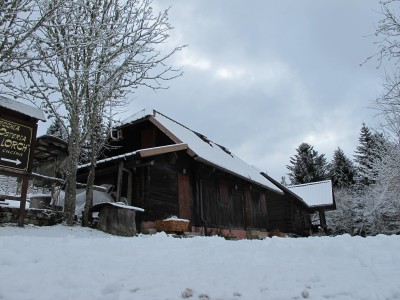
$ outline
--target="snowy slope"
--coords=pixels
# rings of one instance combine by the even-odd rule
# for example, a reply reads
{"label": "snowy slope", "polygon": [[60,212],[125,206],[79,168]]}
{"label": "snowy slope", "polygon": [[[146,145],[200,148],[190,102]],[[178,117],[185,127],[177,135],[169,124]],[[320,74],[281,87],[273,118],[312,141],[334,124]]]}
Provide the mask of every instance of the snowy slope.
{"label": "snowy slope", "polygon": [[261,241],[229,241],[216,237],[200,237],[188,239],[176,239],[163,234],[128,238],[116,237],[91,229],[57,226],[37,228],[0,227],[0,299],[141,299],[182,299],[182,293],[190,299],[304,299],[400,299],[400,236],[381,236],[365,238],[347,236],[291,239],[287,238],[274,238]]}

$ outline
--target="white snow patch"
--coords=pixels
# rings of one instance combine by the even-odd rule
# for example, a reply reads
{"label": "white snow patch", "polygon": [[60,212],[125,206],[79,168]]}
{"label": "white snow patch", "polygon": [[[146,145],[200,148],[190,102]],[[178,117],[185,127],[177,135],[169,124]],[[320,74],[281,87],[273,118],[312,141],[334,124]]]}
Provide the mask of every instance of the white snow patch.
{"label": "white snow patch", "polygon": [[104,204],[111,205],[113,206],[122,208],[127,209],[138,211],[144,212],[145,210],[142,208],[137,207],[133,206],[126,205],[125,203],[121,202],[115,202],[117,203],[111,202],[100,202],[93,206],[103,205]]}
{"label": "white snow patch", "polygon": [[181,219],[176,216],[172,216],[168,218],[163,220],[164,221],[178,221],[185,222],[189,222],[189,220],[185,219]]}
{"label": "white snow patch", "polygon": [[217,237],[200,237],[184,239],[176,239],[162,233],[151,236],[142,235],[128,238],[114,236],[88,228],[59,226],[41,227],[28,226],[24,228],[12,227],[0,227],[0,299],[118,299],[122,300],[135,299],[147,300],[154,299],[181,299],[186,296],[190,299],[234,299],[238,300],[281,299],[400,299],[400,236],[352,237],[348,236],[303,238],[274,238],[263,240],[228,241]]}
{"label": "white snow patch", "polygon": [[42,110],[38,108],[29,105],[1,96],[0,97],[0,107],[3,107],[8,109],[25,115],[36,119],[39,120],[46,122],[46,118]]}
{"label": "white snow patch", "polygon": [[334,205],[333,197],[332,184],[331,180],[323,181],[303,184],[288,186],[286,187],[304,200],[308,206],[313,207],[311,206],[328,205]]}

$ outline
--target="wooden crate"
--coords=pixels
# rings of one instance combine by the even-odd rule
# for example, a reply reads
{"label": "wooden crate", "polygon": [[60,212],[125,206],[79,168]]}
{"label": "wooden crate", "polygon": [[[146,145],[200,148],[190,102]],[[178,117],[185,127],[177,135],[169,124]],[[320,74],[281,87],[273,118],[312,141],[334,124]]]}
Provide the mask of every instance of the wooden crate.
{"label": "wooden crate", "polygon": [[156,229],[160,231],[169,232],[183,232],[188,231],[189,224],[190,223],[185,221],[169,220],[157,220],[155,223]]}

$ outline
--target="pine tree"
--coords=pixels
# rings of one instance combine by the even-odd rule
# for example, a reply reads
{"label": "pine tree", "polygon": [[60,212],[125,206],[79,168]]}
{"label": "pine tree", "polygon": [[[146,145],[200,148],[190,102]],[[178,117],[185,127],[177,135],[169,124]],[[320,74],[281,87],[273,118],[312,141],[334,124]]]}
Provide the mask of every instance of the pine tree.
{"label": "pine tree", "polygon": [[334,151],[333,157],[332,161],[330,165],[330,176],[332,180],[332,183],[334,187],[339,189],[351,186],[355,183],[356,175],[356,169],[352,161],[348,158],[346,156],[340,147]]}
{"label": "pine tree", "polygon": [[65,141],[67,141],[68,137],[68,133],[66,128],[65,128],[63,124],[60,120],[56,118],[53,122],[49,127],[46,132],[47,135],[51,135],[55,137],[57,137]]}
{"label": "pine tree", "polygon": [[290,171],[288,174],[291,184],[300,184],[319,181],[324,180],[328,178],[327,163],[324,154],[319,155],[317,151],[314,150],[312,146],[306,143],[303,143],[296,149],[297,153],[294,157],[289,158],[291,165],[287,165],[287,169]]}
{"label": "pine tree", "polygon": [[360,133],[359,141],[360,145],[356,149],[355,159],[354,159],[358,166],[358,172],[359,176],[358,181],[362,184],[367,186],[375,182],[375,175],[373,171],[373,166],[376,161],[380,159],[385,143],[385,139],[382,134],[376,133],[372,133],[370,129],[363,123]]}

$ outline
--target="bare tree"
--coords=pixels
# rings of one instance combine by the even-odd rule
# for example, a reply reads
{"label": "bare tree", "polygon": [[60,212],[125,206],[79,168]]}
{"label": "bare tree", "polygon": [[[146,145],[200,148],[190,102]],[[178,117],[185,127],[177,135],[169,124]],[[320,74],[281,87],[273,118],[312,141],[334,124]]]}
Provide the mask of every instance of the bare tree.
{"label": "bare tree", "polygon": [[[387,135],[400,144],[400,72],[398,68],[400,61],[400,10],[400,0],[386,0],[381,2],[381,9],[380,13],[382,17],[377,26],[375,34],[377,38],[376,44],[378,47],[378,52],[367,58],[367,61],[376,58],[378,62],[378,67],[385,67],[385,77],[383,87],[383,92],[381,96],[377,98],[374,107],[382,118],[383,122],[382,126]],[[387,70],[388,66],[391,69]]]}
{"label": "bare tree", "polygon": [[53,1],[53,5],[39,15],[37,2],[29,0],[4,0],[0,2],[0,84],[4,86],[12,84],[10,80],[12,74],[36,62],[41,58],[29,50],[30,45],[29,40],[32,36],[53,13],[59,2],[56,0]]}
{"label": "bare tree", "polygon": [[[183,47],[178,45],[165,53],[161,52],[161,46],[169,40],[169,33],[172,28],[168,21],[168,10],[154,14],[150,0],[134,0],[128,1],[108,0],[67,0],[55,10],[55,14],[41,26],[40,31],[34,35],[35,39],[31,49],[44,58],[39,65],[23,72],[25,87],[19,91],[32,100],[41,103],[44,110],[53,117],[61,121],[68,130],[69,157],[66,169],[66,197],[64,207],[64,218],[67,225],[72,225],[75,213],[76,183],[76,175],[82,145],[91,137],[101,135],[98,130],[109,124],[112,116],[105,116],[106,103],[114,108],[114,112],[128,103],[128,97],[137,87],[144,86],[154,89],[164,88],[162,82],[181,75],[181,71],[174,69],[168,64],[168,59]],[[52,2],[39,3],[42,13],[52,8]],[[95,167],[95,160],[90,159]]]}

